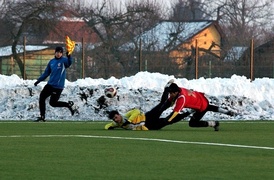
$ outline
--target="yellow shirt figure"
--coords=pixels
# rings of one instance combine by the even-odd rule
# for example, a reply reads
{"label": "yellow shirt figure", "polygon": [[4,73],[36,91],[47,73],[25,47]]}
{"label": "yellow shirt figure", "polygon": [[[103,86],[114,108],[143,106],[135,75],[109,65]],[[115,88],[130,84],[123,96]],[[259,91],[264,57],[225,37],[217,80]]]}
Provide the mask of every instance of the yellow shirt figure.
{"label": "yellow shirt figure", "polygon": [[133,109],[129,111],[123,116],[118,113],[118,111],[114,111],[113,118],[111,119],[114,121],[105,125],[105,129],[123,128],[123,129],[132,130],[148,130],[146,126],[145,125],[145,115],[138,109]]}

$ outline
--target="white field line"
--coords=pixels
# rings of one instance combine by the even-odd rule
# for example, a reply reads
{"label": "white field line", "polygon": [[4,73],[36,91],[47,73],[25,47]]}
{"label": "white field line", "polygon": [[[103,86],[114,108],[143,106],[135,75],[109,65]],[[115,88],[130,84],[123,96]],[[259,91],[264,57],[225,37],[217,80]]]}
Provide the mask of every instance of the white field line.
{"label": "white field line", "polygon": [[[88,120],[48,120],[45,122],[39,122],[42,123],[102,123],[113,122],[110,120],[98,121]],[[219,122],[224,123],[274,123],[274,119],[272,120],[219,120]],[[0,123],[34,123],[34,120],[0,120]],[[188,123],[188,120],[182,120],[178,122],[176,123]]]}
{"label": "white field line", "polygon": [[253,146],[246,145],[228,144],[218,143],[200,142],[184,141],[174,140],[162,139],[144,138],[123,137],[107,136],[103,136],[85,135],[11,135],[9,136],[0,136],[0,138],[18,138],[31,137],[38,138],[57,137],[71,137],[90,138],[94,138],[109,139],[113,139],[132,140],[149,141],[166,142],[170,143],[187,144],[205,145],[218,146],[231,147],[244,148],[257,149],[274,150],[274,147]]}

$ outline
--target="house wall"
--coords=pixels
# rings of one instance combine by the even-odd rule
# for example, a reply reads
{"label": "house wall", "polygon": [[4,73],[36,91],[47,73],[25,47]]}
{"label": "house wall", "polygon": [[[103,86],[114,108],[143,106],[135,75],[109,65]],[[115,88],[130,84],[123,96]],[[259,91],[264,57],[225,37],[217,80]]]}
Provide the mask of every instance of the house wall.
{"label": "house wall", "polygon": [[185,66],[186,61],[193,59],[194,59],[195,55],[196,39],[199,50],[199,56],[209,54],[209,51],[207,51],[212,45],[213,41],[216,45],[211,48],[210,51],[211,55],[215,55],[216,57],[220,57],[221,36],[217,29],[216,29],[214,25],[211,25],[193,37],[193,38],[179,46],[177,49],[170,52],[170,58],[172,58],[174,62],[178,64],[180,69],[181,69],[185,68],[186,64]]}
{"label": "house wall", "polygon": [[[50,59],[52,59],[54,56],[54,49],[49,49],[40,51],[32,52],[28,52],[26,55],[26,60],[25,58],[26,66],[26,74],[28,79],[35,79],[39,77],[44,70],[48,63]],[[14,58],[11,56],[7,57],[2,57],[1,66],[1,74],[9,75],[16,74],[21,77],[21,73],[19,67],[16,62]],[[23,61],[23,54],[20,54],[20,57]]]}
{"label": "house wall", "polygon": [[55,31],[51,31],[47,37],[45,38],[44,43],[52,43],[56,42],[60,43],[64,43],[66,35],[70,37],[71,37],[71,39],[77,43],[81,43],[83,38],[85,42],[86,42],[94,44],[99,42],[99,37],[93,31],[91,27],[89,27],[83,20],[81,21],[59,21],[56,27],[54,27]]}
{"label": "house wall", "polygon": [[[271,41],[267,43],[256,48],[254,52],[254,76],[259,77],[274,77],[274,41]],[[249,60],[249,57],[245,58],[248,59],[245,61]]]}

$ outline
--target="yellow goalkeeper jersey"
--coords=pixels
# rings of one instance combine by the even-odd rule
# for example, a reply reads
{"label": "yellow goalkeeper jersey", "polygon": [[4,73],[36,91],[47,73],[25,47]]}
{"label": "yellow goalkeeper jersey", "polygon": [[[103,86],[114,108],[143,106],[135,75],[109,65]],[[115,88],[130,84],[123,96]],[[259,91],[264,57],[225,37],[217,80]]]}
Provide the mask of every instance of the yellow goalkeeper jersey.
{"label": "yellow goalkeeper jersey", "polygon": [[138,109],[133,109],[129,111],[124,115],[121,117],[123,118],[121,123],[112,122],[105,125],[105,129],[120,128],[131,130],[149,130],[144,126],[145,124],[145,117],[144,113],[143,113]]}

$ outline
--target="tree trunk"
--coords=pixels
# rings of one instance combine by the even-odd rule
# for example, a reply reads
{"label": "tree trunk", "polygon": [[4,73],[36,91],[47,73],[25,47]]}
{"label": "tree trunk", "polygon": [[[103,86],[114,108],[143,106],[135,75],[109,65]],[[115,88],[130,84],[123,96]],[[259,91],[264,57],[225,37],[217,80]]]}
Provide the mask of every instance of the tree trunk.
{"label": "tree trunk", "polygon": [[13,57],[16,61],[20,70],[20,72],[23,79],[24,77],[24,65],[21,59],[16,50],[17,43],[15,44],[14,42],[12,45],[12,49]]}

